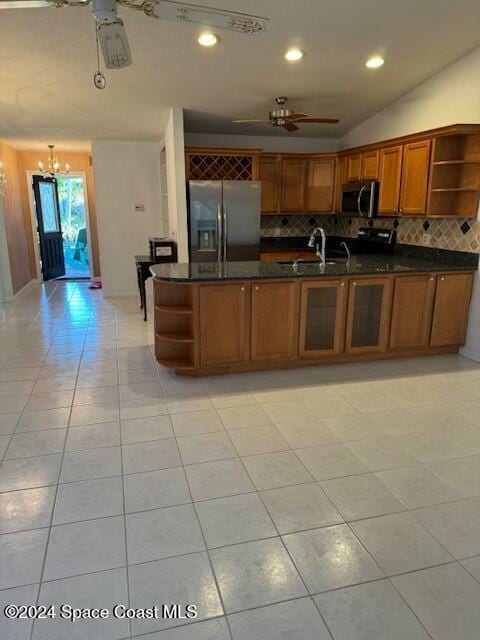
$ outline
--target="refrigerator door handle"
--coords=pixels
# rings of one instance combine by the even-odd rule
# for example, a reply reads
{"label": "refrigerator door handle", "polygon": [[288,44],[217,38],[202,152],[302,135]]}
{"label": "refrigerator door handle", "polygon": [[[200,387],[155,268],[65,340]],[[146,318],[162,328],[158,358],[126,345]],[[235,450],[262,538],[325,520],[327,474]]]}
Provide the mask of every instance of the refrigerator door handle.
{"label": "refrigerator door handle", "polygon": [[226,261],[227,259],[227,227],[228,229],[227,220],[227,208],[225,204],[223,204],[223,260]]}
{"label": "refrigerator door handle", "polygon": [[218,203],[217,208],[217,262],[220,263],[222,262],[222,236],[223,238],[222,231],[222,205]]}

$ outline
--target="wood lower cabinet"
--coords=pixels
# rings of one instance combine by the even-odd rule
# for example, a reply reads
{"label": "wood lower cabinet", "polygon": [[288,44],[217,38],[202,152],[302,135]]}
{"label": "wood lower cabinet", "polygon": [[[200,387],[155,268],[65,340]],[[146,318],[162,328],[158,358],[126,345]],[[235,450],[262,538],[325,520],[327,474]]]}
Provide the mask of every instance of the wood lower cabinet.
{"label": "wood lower cabinet", "polygon": [[362,153],[358,153],[347,156],[347,167],[346,171],[347,175],[347,182],[355,182],[360,180],[362,175]]}
{"label": "wood lower cabinet", "polygon": [[324,355],[332,355],[342,353],[344,346],[344,342],[346,311],[347,289],[345,280],[318,280],[320,281],[306,282],[302,283],[301,290],[300,328],[299,351],[301,357],[316,357]]}
{"label": "wood lower cabinet", "polygon": [[249,306],[249,293],[250,285],[243,283],[239,284],[212,285],[199,286],[199,303],[200,337],[200,361],[202,366],[207,366],[240,363],[248,359],[249,352],[248,343],[248,328],[247,317]]}
{"label": "wood lower cabinet", "polygon": [[388,147],[380,150],[380,170],[379,175],[380,187],[378,209],[378,214],[391,215],[396,215],[399,210],[400,187],[401,181],[402,159],[403,148],[400,144],[399,146]]}
{"label": "wood lower cabinet", "polygon": [[374,180],[378,179],[379,171],[379,150],[373,150],[364,153],[362,161],[362,180]]}
{"label": "wood lower cabinet", "polygon": [[329,158],[327,159],[319,159],[309,160],[307,166],[307,182],[306,205],[306,211],[311,212],[325,213],[333,211],[334,207],[334,197],[335,169],[336,163],[335,158]]}
{"label": "wood lower cabinet", "polygon": [[426,140],[404,145],[403,152],[400,203],[400,213],[403,215],[424,215],[426,211],[428,181],[429,175],[431,148],[431,140]]}
{"label": "wood lower cabinet", "polygon": [[305,211],[306,182],[306,176],[307,160],[299,158],[282,158],[281,167],[281,210],[284,212],[290,212],[292,213]]}
{"label": "wood lower cabinet", "polygon": [[415,275],[413,276],[404,276],[395,278],[389,346],[393,349],[410,349],[428,347],[429,343],[436,283],[433,275]]}
{"label": "wood lower cabinet", "polygon": [[275,282],[256,283],[252,285],[251,346],[251,360],[281,360],[293,358],[296,354],[296,344],[298,332],[298,287],[296,282],[287,281]]}
{"label": "wood lower cabinet", "polygon": [[190,283],[176,282],[155,277],[155,355],[161,365],[187,375],[200,375],[339,362],[367,360],[455,352],[464,341],[473,279],[472,272],[450,272],[437,275],[432,273],[411,273],[407,275],[364,276],[306,277],[267,280]]}
{"label": "wood lower cabinet", "polygon": [[392,290],[392,278],[364,278],[350,281],[346,334],[346,345],[345,349],[348,353],[379,352],[384,352],[388,345]]}
{"label": "wood lower cabinet", "polygon": [[279,155],[265,156],[260,156],[259,163],[259,179],[262,185],[261,192],[261,213],[277,213],[280,209],[280,201],[281,187],[280,180],[281,158]]}
{"label": "wood lower cabinet", "polygon": [[430,342],[431,346],[461,345],[464,343],[467,324],[473,277],[471,273],[464,274],[446,274],[437,276],[437,282]]}

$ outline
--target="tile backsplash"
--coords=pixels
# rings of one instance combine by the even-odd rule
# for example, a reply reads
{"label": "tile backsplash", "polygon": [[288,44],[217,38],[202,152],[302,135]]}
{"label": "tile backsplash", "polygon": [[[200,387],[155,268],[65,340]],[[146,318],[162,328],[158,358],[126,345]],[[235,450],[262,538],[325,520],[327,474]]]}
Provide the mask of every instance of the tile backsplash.
{"label": "tile backsplash", "polygon": [[363,226],[374,226],[380,228],[390,228],[394,226],[397,230],[397,242],[414,245],[423,245],[423,235],[428,234],[431,240],[425,245],[437,248],[480,253],[480,222],[479,218],[459,219],[387,218],[376,218],[372,220],[331,215],[317,216],[309,214],[301,215],[279,215],[262,215],[261,220],[261,237],[289,237],[309,235],[315,226],[322,226],[327,234],[351,237],[356,237],[359,228]]}

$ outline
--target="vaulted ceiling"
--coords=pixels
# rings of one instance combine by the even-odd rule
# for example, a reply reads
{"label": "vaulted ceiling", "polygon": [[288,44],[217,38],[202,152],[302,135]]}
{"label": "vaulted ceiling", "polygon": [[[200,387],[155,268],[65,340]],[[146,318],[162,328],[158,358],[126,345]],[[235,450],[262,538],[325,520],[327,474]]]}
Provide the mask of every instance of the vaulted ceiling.
{"label": "vaulted ceiling", "polygon": [[[196,40],[202,29],[197,25],[152,20],[140,13],[121,8],[132,50],[134,65],[122,70],[106,71],[108,86],[103,92],[94,89],[92,79],[96,64],[94,24],[90,8],[1,10],[0,15],[0,137],[19,143],[33,140],[72,143],[97,138],[134,139],[157,139],[163,131],[167,109],[173,105],[185,108],[187,131],[273,135],[289,135],[269,127],[232,125],[231,119],[266,116],[275,95],[288,95],[292,107],[321,116],[341,118],[339,126],[306,125],[295,135],[317,137],[337,137],[479,45],[480,3],[476,0],[361,0],[204,0],[209,5],[267,16],[272,23],[268,32],[254,37],[219,30],[220,42],[210,50],[200,47]],[[298,45],[306,54],[300,63],[288,63],[282,58],[287,46]],[[372,53],[383,53],[386,65],[374,72],[365,68],[364,62]]]}

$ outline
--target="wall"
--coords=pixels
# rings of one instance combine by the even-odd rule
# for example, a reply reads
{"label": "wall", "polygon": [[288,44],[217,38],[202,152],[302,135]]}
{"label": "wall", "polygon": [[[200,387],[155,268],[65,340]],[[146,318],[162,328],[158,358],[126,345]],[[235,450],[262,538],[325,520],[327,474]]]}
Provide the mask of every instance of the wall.
{"label": "wall", "polygon": [[[160,173],[160,158],[161,146],[159,142],[143,142],[96,140],[92,142],[93,167],[96,189],[96,205],[103,290],[106,296],[123,296],[136,294],[137,288],[134,258],[135,254],[148,254],[148,237],[162,236]],[[134,208],[135,204],[142,204],[146,207],[144,212],[135,212]]]}
{"label": "wall", "polygon": [[174,108],[170,112],[164,136],[168,196],[169,230],[170,237],[176,241],[178,246],[178,262],[188,262],[189,258],[188,243],[188,233],[187,210],[185,176],[185,149],[184,136],[183,113],[182,109]]}
{"label": "wall", "polygon": [[3,254],[8,250],[8,263],[4,254],[2,260],[2,271],[4,298],[8,299],[17,293],[34,278],[29,257],[30,227],[26,223],[25,212],[22,201],[21,192],[22,173],[18,153],[8,145],[0,142],[0,157],[7,175],[7,182],[2,205],[3,215],[2,225],[3,245],[0,249]]}
{"label": "wall", "polygon": [[[85,173],[88,203],[92,263],[92,276],[100,277],[100,268],[95,193],[95,187],[90,153],[73,152],[55,152],[56,156],[61,165],[68,163],[72,172],[81,172]],[[38,160],[46,161],[49,155],[46,147],[44,152],[38,151],[17,151],[21,173],[20,187],[25,216],[28,226],[28,252],[31,272],[37,277],[41,277],[37,272],[37,268],[33,243],[34,241],[31,231],[31,222],[29,192],[29,186],[26,179],[26,171],[38,171]]]}
{"label": "wall", "polygon": [[386,108],[347,133],[341,140],[341,147],[346,148],[447,125],[459,123],[480,123],[480,84],[478,80],[480,69],[480,47],[471,53],[434,76]]}
{"label": "wall", "polygon": [[303,153],[312,153],[336,151],[339,147],[339,143],[338,139],[332,138],[312,138],[292,136],[288,137],[284,135],[280,136],[261,136],[217,134],[185,133],[185,147],[210,147],[241,148],[250,148],[261,149],[266,152]]}

